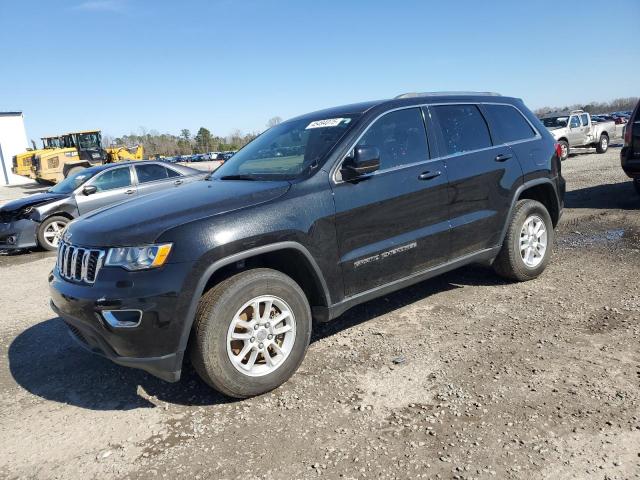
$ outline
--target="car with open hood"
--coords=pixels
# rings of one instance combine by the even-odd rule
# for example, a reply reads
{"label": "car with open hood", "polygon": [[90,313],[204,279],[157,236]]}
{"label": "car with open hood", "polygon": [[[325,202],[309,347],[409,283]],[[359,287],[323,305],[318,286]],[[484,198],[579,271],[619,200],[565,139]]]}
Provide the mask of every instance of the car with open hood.
{"label": "car with open hood", "polygon": [[159,190],[170,189],[201,178],[206,174],[198,170],[178,165],[169,165],[163,162],[141,161],[135,162],[115,163],[87,168],[74,173],[46,191],[12,201],[0,207],[0,249],[16,250],[40,247],[49,250],[56,250],[61,235],[67,224],[74,219],[100,208],[117,203],[128,201]]}

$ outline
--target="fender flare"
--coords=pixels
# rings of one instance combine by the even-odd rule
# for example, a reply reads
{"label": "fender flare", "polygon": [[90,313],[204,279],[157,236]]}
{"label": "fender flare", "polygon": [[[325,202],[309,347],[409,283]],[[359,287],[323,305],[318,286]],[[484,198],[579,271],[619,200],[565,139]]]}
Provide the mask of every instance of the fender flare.
{"label": "fender flare", "polygon": [[523,191],[531,187],[543,184],[549,184],[553,189],[558,211],[561,212],[560,202],[556,186],[552,180],[548,178],[538,178],[525,182],[517,188],[512,198],[511,205],[507,216],[507,220],[503,227],[500,238],[500,246],[504,243],[504,239],[512,217],[513,211],[520,195]]}
{"label": "fender flare", "polygon": [[319,281],[328,306],[332,304],[329,291],[324,277],[317,263],[311,254],[304,246],[297,242],[291,241],[284,241],[265,245],[236,253],[217,260],[206,268],[199,278],[188,308],[179,345],[179,352],[185,352],[194,320],[198,304],[206,286],[212,275],[218,270],[233,263],[266,253],[288,249],[295,249],[304,255],[313,269],[316,276]]}

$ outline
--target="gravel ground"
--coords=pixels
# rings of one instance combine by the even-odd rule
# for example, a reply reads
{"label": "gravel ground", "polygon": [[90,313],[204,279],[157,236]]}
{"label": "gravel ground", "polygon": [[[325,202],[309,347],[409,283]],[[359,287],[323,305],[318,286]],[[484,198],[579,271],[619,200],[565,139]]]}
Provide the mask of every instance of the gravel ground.
{"label": "gravel ground", "polygon": [[637,280],[640,269],[640,200],[619,167],[619,148],[612,148],[606,155],[580,154],[562,164],[569,190],[551,265],[538,280],[516,284],[501,281],[487,268],[468,267],[352,309],[336,321],[316,327],[307,357],[297,374],[285,385],[270,394],[244,401],[232,401],[210,391],[189,371],[178,384],[167,384],[138,371],[127,369],[90,355],[74,345],[48,306],[46,275],[55,262],[52,255],[39,252],[0,258],[0,357],[0,422],[0,478],[222,478],[430,478],[617,479],[640,478],[640,293]]}

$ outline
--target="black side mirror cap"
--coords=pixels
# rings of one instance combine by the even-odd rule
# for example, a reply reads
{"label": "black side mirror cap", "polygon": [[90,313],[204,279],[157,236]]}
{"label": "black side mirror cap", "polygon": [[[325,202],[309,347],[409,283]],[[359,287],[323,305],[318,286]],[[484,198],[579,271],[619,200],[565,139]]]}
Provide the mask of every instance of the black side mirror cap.
{"label": "black side mirror cap", "polygon": [[85,186],[82,191],[84,195],[88,196],[93,194],[97,192],[97,187],[96,187],[92,185],[88,185],[90,186]]}
{"label": "black side mirror cap", "polygon": [[346,159],[345,160],[342,165],[341,170],[342,177],[346,180],[351,180],[376,171],[380,168],[380,155],[378,147],[366,146],[361,146],[354,149],[353,156]]}

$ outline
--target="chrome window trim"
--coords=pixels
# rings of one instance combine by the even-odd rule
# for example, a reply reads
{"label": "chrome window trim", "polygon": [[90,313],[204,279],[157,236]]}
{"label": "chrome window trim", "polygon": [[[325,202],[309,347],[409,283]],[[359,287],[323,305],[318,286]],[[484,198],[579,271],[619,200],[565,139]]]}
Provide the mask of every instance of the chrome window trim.
{"label": "chrome window trim", "polygon": [[[477,102],[469,101],[459,102],[423,103],[399,107],[387,110],[375,117],[351,145],[346,154],[330,168],[330,178],[334,185],[338,185],[346,182],[337,178],[338,171],[340,166],[362,138],[375,123],[382,117],[390,113],[401,110],[413,108],[421,108],[433,106],[458,105],[495,105],[508,106],[516,109],[521,116],[525,119],[535,133],[534,137],[515,141],[497,144],[480,149],[466,151],[453,154],[432,157],[426,160],[379,170],[361,178],[365,178],[382,174],[432,162],[444,160],[455,157],[494,149],[504,145],[508,146],[533,141],[543,138],[539,131],[521,110],[516,106],[506,102],[488,101]],[[425,134],[429,148],[430,156],[433,150],[428,141],[428,132],[425,130]],[[427,126],[425,121],[425,129],[426,129]]]}

